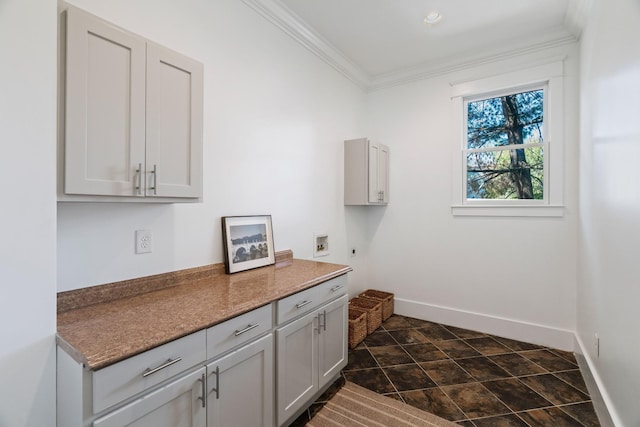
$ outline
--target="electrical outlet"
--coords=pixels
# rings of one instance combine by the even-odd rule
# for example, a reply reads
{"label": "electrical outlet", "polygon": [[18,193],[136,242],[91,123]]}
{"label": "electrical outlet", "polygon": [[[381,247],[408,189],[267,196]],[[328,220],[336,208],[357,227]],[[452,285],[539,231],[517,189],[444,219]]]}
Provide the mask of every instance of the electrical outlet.
{"label": "electrical outlet", "polygon": [[135,254],[152,253],[152,237],[151,230],[136,230],[135,235]]}
{"label": "electrical outlet", "polygon": [[357,256],[356,255],[356,248],[354,247],[352,248],[351,248],[350,252],[350,256],[353,257]]}
{"label": "electrical outlet", "polygon": [[595,333],[594,336],[594,348],[596,356],[597,357],[599,358],[600,352],[600,346],[599,337],[597,333]]}

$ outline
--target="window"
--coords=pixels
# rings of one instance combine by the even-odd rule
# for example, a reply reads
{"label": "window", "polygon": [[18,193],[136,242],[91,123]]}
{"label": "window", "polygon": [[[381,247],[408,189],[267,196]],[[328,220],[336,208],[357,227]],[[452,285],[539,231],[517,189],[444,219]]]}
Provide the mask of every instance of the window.
{"label": "window", "polygon": [[465,159],[466,179],[466,200],[503,200],[516,199],[545,200],[545,169],[544,111],[545,87],[514,93],[510,92],[502,95],[486,98],[465,100],[466,145],[462,154]]}
{"label": "window", "polygon": [[562,62],[545,65],[485,79],[453,84],[454,134],[459,136],[454,143],[454,186],[452,211],[454,215],[509,216],[562,216],[563,167],[562,128],[563,115]]}

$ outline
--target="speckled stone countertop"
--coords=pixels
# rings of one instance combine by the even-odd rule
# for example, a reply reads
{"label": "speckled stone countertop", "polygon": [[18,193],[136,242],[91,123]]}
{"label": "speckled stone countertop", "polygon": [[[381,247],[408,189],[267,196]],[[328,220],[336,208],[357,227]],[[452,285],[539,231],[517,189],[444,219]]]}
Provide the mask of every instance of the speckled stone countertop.
{"label": "speckled stone countertop", "polygon": [[289,251],[277,253],[277,264],[231,275],[224,274],[224,266],[218,264],[122,282],[65,292],[58,293],[57,343],[76,360],[89,369],[96,370],[181,337],[216,324],[351,271],[350,266],[294,259]]}

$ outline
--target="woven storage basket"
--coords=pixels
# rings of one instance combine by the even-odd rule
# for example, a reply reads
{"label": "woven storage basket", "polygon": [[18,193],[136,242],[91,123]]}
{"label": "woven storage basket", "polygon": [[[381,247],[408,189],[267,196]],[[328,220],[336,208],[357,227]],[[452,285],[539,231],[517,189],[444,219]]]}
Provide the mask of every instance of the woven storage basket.
{"label": "woven storage basket", "polygon": [[375,290],[370,289],[360,294],[359,297],[367,298],[377,300],[382,302],[382,321],[387,320],[393,314],[394,310],[394,294],[386,292]]}
{"label": "woven storage basket", "polygon": [[349,347],[353,349],[366,338],[367,334],[367,312],[359,309],[350,307],[348,315],[349,316],[348,327],[348,333]]}
{"label": "woven storage basket", "polygon": [[369,334],[373,333],[376,329],[380,327],[382,323],[382,302],[366,298],[355,297],[351,300],[349,307],[353,307],[365,311],[367,314],[367,331]]}

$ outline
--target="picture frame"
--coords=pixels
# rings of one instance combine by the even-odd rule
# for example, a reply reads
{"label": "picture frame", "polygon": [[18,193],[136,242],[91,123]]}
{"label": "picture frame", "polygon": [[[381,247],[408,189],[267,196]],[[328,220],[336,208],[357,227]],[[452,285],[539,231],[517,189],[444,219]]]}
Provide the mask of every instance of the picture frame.
{"label": "picture frame", "polygon": [[226,216],[221,218],[222,225],[225,265],[225,272],[229,274],[275,264],[275,252],[273,238],[271,215],[256,215],[254,216]]}

